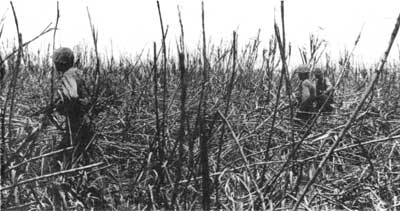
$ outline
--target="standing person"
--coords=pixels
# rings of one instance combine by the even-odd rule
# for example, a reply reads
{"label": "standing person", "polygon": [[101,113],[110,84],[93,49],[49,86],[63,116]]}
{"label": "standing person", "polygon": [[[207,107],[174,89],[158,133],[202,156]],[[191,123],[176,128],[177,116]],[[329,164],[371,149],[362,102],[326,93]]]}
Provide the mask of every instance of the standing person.
{"label": "standing person", "polygon": [[322,109],[322,112],[332,112],[333,110],[332,104],[334,103],[333,96],[333,92],[334,90],[329,78],[326,77],[325,78],[321,68],[316,68],[314,72],[315,77],[316,97],[316,109],[318,110],[324,105],[325,101],[327,101],[325,105]]}
{"label": "standing person", "polygon": [[295,72],[297,73],[300,80],[300,83],[299,88],[297,93],[297,97],[299,110],[297,113],[297,118],[307,121],[312,117],[312,113],[314,110],[314,102],[316,94],[315,88],[313,83],[310,79],[310,73],[306,66],[302,66],[297,68]]}
{"label": "standing person", "polygon": [[67,48],[58,48],[53,55],[53,61],[57,72],[61,74],[61,78],[58,85],[58,94],[56,104],[56,111],[65,117],[66,121],[66,126],[64,135],[58,149],[61,149],[70,146],[74,146],[73,152],[63,154],[64,161],[67,167],[72,163],[82,154],[83,159],[87,159],[87,153],[85,149],[88,143],[90,142],[94,135],[93,127],[87,114],[89,109],[89,100],[86,86],[82,76],[82,70],[73,67],[74,61],[74,55],[71,49]]}

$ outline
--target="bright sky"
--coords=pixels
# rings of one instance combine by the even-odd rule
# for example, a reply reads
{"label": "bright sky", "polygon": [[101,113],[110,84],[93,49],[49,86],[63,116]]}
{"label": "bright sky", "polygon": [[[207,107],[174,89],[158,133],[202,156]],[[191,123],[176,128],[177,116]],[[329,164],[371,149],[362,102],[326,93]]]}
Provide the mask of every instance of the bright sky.
{"label": "bright sky", "polygon": [[[336,59],[345,48],[351,49],[359,32],[364,24],[362,36],[358,47],[355,52],[356,57],[360,62],[373,63],[378,61],[386,47],[397,17],[400,12],[400,0],[285,0],[285,11],[287,40],[292,43],[293,55],[292,63],[300,64],[298,48],[308,45],[309,34],[313,33],[329,42],[328,52]],[[72,47],[85,42],[92,46],[91,35],[86,7],[90,10],[92,20],[99,32],[99,40],[100,50],[109,54],[112,45],[115,55],[121,53],[135,56],[143,49],[151,51],[153,40],[159,44],[161,35],[158,14],[155,0],[116,0],[112,1],[98,0],[59,0],[61,16],[56,40],[57,46],[65,46]],[[215,43],[219,43],[223,39],[227,41],[231,40],[233,29],[238,31],[240,44],[245,44],[256,36],[258,29],[261,29],[261,47],[266,48],[273,31],[274,13],[279,21],[280,0],[204,0],[205,6],[206,34]],[[168,36],[171,47],[175,48],[175,42],[180,32],[178,18],[177,5],[180,5],[185,33],[185,41],[189,48],[195,49],[201,39],[201,0],[160,0],[164,24],[169,26]],[[39,33],[51,22],[55,23],[57,0],[13,0],[18,17],[21,32],[25,41],[29,40]],[[2,46],[7,48],[5,44],[6,40],[15,38],[16,31],[13,17],[9,1],[0,0],[0,16],[5,16],[4,31],[1,38]],[[42,48],[52,43],[52,33],[31,44],[31,49]],[[398,37],[391,53],[391,58],[399,59],[399,49],[400,37]]]}

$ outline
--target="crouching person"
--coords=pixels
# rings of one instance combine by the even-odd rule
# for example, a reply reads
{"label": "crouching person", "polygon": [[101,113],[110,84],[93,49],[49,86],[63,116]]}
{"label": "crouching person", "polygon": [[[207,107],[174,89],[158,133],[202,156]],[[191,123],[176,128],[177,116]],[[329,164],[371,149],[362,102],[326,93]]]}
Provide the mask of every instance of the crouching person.
{"label": "crouching person", "polygon": [[53,59],[54,64],[57,71],[61,76],[58,82],[58,91],[56,103],[56,111],[65,117],[66,122],[63,137],[61,142],[57,148],[62,149],[71,146],[75,147],[72,151],[62,154],[56,160],[64,162],[64,168],[70,168],[72,164],[76,162],[78,158],[81,158],[83,162],[88,163],[88,144],[91,142],[94,135],[94,128],[88,116],[89,104],[89,97],[87,92],[87,88],[83,79],[81,69],[73,68],[74,60],[74,55],[71,49],[67,48],[59,48],[54,52]]}
{"label": "crouching person", "polygon": [[304,121],[308,121],[312,116],[314,111],[314,106],[315,96],[316,94],[314,85],[310,79],[310,73],[306,66],[302,66],[298,68],[297,68],[295,72],[297,73],[300,80],[300,83],[299,88],[297,94],[298,108],[299,112],[298,110],[296,117]]}
{"label": "crouching person", "polygon": [[316,68],[314,72],[315,77],[316,97],[316,110],[318,110],[322,108],[322,112],[332,112],[333,110],[332,104],[334,104],[333,94],[334,90],[329,78],[325,77],[321,69],[320,68]]}

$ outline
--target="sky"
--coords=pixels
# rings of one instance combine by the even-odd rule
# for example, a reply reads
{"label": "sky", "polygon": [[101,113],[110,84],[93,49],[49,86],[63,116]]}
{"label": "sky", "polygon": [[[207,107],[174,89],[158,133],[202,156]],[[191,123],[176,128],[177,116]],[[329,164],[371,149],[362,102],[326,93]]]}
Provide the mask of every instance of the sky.
{"label": "sky", "polygon": [[[397,17],[400,12],[400,0],[285,0],[285,15],[287,42],[291,43],[293,51],[291,63],[301,64],[298,49],[307,46],[310,34],[314,34],[328,42],[327,51],[333,59],[337,59],[346,48],[351,49],[357,36],[362,28],[361,40],[354,53],[356,60],[361,63],[373,64],[377,62],[386,48]],[[71,47],[84,44],[92,46],[91,34],[87,11],[89,9],[93,23],[98,30],[100,52],[109,54],[135,56],[143,50],[150,53],[154,41],[160,46],[161,34],[156,0],[59,0],[60,12],[59,29],[56,36],[56,47],[62,46]],[[232,38],[232,31],[237,30],[239,38],[239,46],[242,46],[255,38],[260,29],[261,48],[267,48],[269,38],[273,33],[273,25],[275,16],[279,22],[280,12],[280,0],[204,0],[205,8],[205,25],[207,39],[217,44],[223,39],[227,44]],[[161,10],[165,27],[168,25],[168,43],[174,48],[180,32],[177,9],[178,5],[181,11],[185,34],[185,42],[189,49],[195,50],[201,40],[201,0],[160,0]],[[55,24],[57,0],[13,0],[24,42],[39,34],[49,23]],[[6,43],[16,39],[16,30],[13,16],[9,1],[0,0],[0,17],[6,18],[1,22],[4,26],[3,33],[1,38],[2,48],[7,50]],[[52,32],[31,44],[29,49],[43,49],[52,43]],[[400,42],[398,37],[392,49],[390,59],[399,59]]]}

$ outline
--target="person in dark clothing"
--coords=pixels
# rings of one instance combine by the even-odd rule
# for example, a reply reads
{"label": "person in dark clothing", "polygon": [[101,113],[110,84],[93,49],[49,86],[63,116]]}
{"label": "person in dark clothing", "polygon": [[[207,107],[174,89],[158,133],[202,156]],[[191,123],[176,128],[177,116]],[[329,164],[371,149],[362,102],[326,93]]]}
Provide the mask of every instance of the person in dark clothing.
{"label": "person in dark clothing", "polygon": [[315,79],[316,95],[316,110],[318,111],[324,105],[325,101],[327,101],[325,105],[322,109],[322,112],[332,112],[333,110],[332,104],[334,104],[333,93],[334,90],[329,78],[325,77],[321,69],[320,68],[316,68],[314,72]]}
{"label": "person in dark clothing", "polygon": [[298,68],[297,68],[295,72],[297,73],[300,80],[300,84],[299,87],[297,94],[298,107],[299,111],[297,113],[296,117],[302,120],[308,121],[312,116],[312,112],[314,112],[314,102],[316,94],[315,89],[313,82],[309,79],[310,73],[306,66],[302,66]]}
{"label": "person in dark clothing", "polygon": [[87,153],[85,149],[88,144],[92,139],[94,135],[94,128],[90,120],[87,115],[89,108],[89,96],[82,75],[82,70],[72,67],[74,63],[74,55],[71,49],[67,48],[59,48],[54,52],[53,59],[57,72],[61,73],[61,77],[58,83],[58,87],[56,105],[56,111],[65,117],[66,121],[66,126],[62,141],[57,148],[60,149],[70,146],[74,146],[73,152],[65,153],[62,156],[67,166],[72,163],[82,154],[83,159],[87,159]]}

